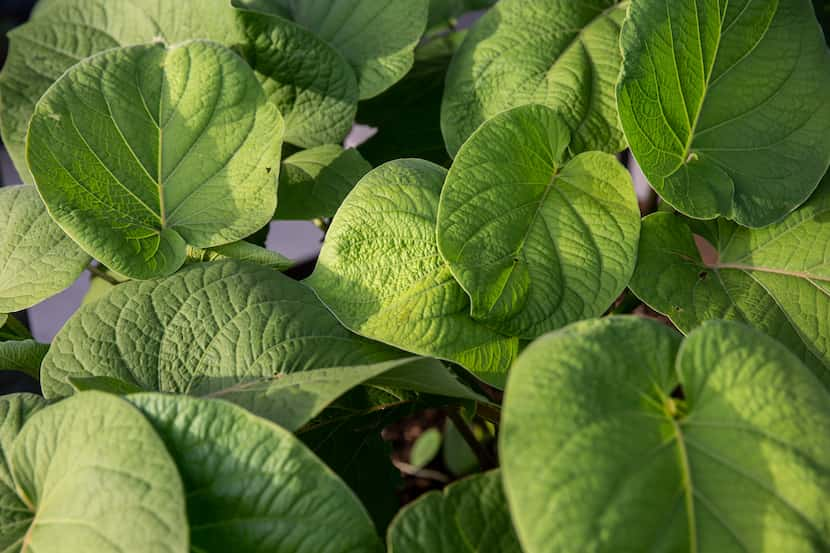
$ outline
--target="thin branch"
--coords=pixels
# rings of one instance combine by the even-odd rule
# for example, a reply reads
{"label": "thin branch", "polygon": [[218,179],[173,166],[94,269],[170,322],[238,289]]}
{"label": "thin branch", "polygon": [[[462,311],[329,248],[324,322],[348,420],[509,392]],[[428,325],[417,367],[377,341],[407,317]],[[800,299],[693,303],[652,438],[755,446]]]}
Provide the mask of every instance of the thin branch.
{"label": "thin branch", "polygon": [[476,412],[479,417],[495,425],[500,425],[500,416],[501,412],[499,408],[492,404],[487,403],[477,402],[477,407]]}
{"label": "thin branch", "polygon": [[464,418],[461,415],[458,408],[453,408],[448,411],[448,416],[478,459],[480,467],[484,471],[498,466],[497,462],[486,448],[478,440]]}
{"label": "thin branch", "polygon": [[392,464],[403,473],[417,477],[433,480],[443,483],[447,483],[451,480],[447,476],[437,471],[429,469],[423,469],[402,461],[394,459],[392,459]]}
{"label": "thin branch", "polygon": [[118,285],[122,283],[110,275],[106,272],[101,270],[98,266],[91,265],[86,269],[94,276],[100,278],[105,281],[113,285]]}

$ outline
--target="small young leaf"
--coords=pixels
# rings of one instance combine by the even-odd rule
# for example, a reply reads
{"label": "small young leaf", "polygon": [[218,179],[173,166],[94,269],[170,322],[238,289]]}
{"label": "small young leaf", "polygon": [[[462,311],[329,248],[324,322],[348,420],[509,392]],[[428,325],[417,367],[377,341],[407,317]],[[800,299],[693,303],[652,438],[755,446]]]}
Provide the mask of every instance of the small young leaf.
{"label": "small young leaf", "polygon": [[500,471],[497,470],[473,476],[450,485],[442,492],[436,491],[428,493],[403,509],[392,523],[387,536],[389,553],[522,553],[521,548],[514,532],[503,491]]}
{"label": "small young leaf", "polygon": [[218,261],[189,265],[173,276],[153,281],[132,281],[114,287],[106,296],[76,312],[55,338],[43,365],[42,383],[44,396],[55,398],[73,394],[68,377],[103,376],[117,379],[149,391],[209,394],[242,382],[312,369],[373,363],[404,357],[402,352],[355,336],[344,329],[308,288],[269,268],[235,261]]}
{"label": "small young leaf", "polygon": [[409,159],[387,163],[371,172],[359,182],[339,210],[327,235],[314,273],[307,281],[322,300],[347,327],[360,334],[421,355],[433,356],[457,362],[480,378],[496,386],[504,385],[507,370],[518,349],[518,340],[496,333],[469,317],[469,299],[453,278],[436,245],[435,230],[439,196],[447,171],[427,161]]}
{"label": "small young leaf", "polygon": [[5,341],[0,343],[0,370],[12,370],[25,373],[37,380],[39,379],[40,367],[43,360],[49,349],[49,345],[40,343],[34,340],[29,340]]}
{"label": "small young leaf", "polygon": [[[3,457],[8,461],[15,488],[0,495],[0,518],[15,511],[15,519],[0,534],[0,545],[9,535],[12,543],[21,540],[23,551],[94,551],[104,553],[185,553],[189,551],[189,531],[182,480],[163,442],[137,409],[116,396],[94,392],[87,392],[32,413],[40,402],[17,397],[18,404],[7,410],[2,424],[3,434],[21,424],[14,417],[29,418],[9,449],[7,439],[2,439]],[[9,405],[4,398],[0,404]]]}
{"label": "small young leaf", "polygon": [[706,320],[717,319],[734,320],[750,324],[781,342],[799,357],[830,387],[830,327],[827,316],[830,309],[830,229],[827,222],[830,212],[830,175],[810,200],[780,223],[754,231],[724,220],[703,223],[666,213],[656,213],[645,218],[637,268],[630,286],[632,291],[652,308],[668,316],[681,331],[690,332]]}
{"label": "small young leaf", "polygon": [[418,469],[424,468],[436,458],[441,449],[442,441],[442,433],[436,428],[430,428],[423,432],[417,439],[412,447],[410,455],[410,464]]}
{"label": "small young leaf", "polygon": [[367,99],[378,95],[403,77],[411,67],[414,59],[413,52],[425,29],[428,16],[428,0],[371,0],[303,0],[299,2],[291,0],[232,0],[232,6],[267,14],[291,18],[297,23],[313,31],[347,59],[357,75],[360,87],[360,99]]}
{"label": "small young leaf", "polygon": [[484,121],[505,110],[531,103],[541,104],[560,110],[573,135],[572,153],[599,150],[615,153],[625,148],[625,143],[618,121],[614,93],[620,60],[618,38],[627,3],[610,0],[591,2],[575,2],[571,0],[501,0],[472,28],[450,66],[443,103],[441,121],[447,148],[453,156],[465,141]]}
{"label": "small young leaf", "polygon": [[528,346],[513,368],[505,399],[500,446],[506,492],[516,529],[526,553],[647,551],[754,552],[810,552],[830,548],[830,464],[830,395],[809,370],[780,344],[746,326],[722,321],[706,323],[681,342],[681,336],[657,322],[641,318],[619,317],[577,323],[541,339]]}
{"label": "small young leaf", "polygon": [[438,248],[460,284],[471,297],[472,316],[503,333],[529,339],[578,320],[600,316],[623,291],[634,269],[640,229],[640,213],[629,173],[612,155],[597,152],[583,153],[568,161],[565,154],[570,140],[566,121],[556,112],[544,106],[528,105],[499,114],[477,130],[458,152],[441,194],[437,227]]}
{"label": "small young leaf", "polygon": [[12,186],[0,188],[0,249],[0,312],[14,312],[28,308],[58,293],[69,286],[79,277],[90,261],[89,256],[82,250],[54,223],[33,186]]}
{"label": "small young leaf", "polygon": [[360,179],[373,168],[356,149],[344,149],[337,145],[330,144],[299,152],[285,159],[279,177],[278,200],[275,218],[286,220],[307,220],[323,217],[332,217],[348,194]]}
{"label": "small young leaf", "polygon": [[283,127],[279,111],[268,102],[251,69],[235,54],[216,43],[192,41],[167,48],[160,44],[136,46],[106,51],[76,65],[57,81],[38,103],[29,128],[27,158],[42,197],[56,222],[89,253],[112,269],[136,279],[172,274],[184,263],[187,244],[203,248],[215,246],[242,239],[262,227],[271,217],[276,204],[275,177],[268,168],[278,167]]}
{"label": "small young leaf", "polygon": [[830,165],[830,56],[809,1],[801,0],[760,1],[686,0],[633,1],[621,32],[623,63],[617,94],[621,122],[632,151],[655,190],[678,210],[693,217],[709,219],[722,215],[744,226],[761,227],[778,221],[808,198]]}
{"label": "small young leaf", "polygon": [[138,394],[127,398],[144,413],[164,440],[182,474],[189,500],[188,511],[193,549],[207,553],[242,551],[249,553],[271,553],[277,551],[312,553],[343,551],[358,553],[377,553],[380,545],[372,523],[364,508],[346,485],[289,432],[240,408],[221,401],[155,394]]}

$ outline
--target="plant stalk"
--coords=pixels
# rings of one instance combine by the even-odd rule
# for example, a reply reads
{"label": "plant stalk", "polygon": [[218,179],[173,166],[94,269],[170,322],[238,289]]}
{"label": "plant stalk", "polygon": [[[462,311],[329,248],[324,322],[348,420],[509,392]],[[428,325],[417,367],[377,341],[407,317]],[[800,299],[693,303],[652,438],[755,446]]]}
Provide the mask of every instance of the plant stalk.
{"label": "plant stalk", "polygon": [[459,432],[476,456],[482,471],[489,470],[498,466],[497,462],[483,444],[477,440],[472,430],[456,406],[448,411],[448,416],[459,431]]}

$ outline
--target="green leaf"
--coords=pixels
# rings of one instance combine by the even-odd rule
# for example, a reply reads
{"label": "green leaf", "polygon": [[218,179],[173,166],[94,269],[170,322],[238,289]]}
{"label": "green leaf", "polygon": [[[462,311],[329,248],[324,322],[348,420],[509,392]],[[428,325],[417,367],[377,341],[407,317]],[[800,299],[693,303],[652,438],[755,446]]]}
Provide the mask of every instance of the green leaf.
{"label": "green leaf", "polygon": [[75,313],[55,338],[42,367],[42,384],[45,397],[54,398],[73,394],[68,377],[101,376],[115,378],[149,391],[188,393],[198,388],[201,394],[213,393],[243,381],[320,368],[373,363],[402,357],[401,352],[357,337],[345,330],[307,287],[269,268],[232,261],[191,264],[172,277],[151,281],[132,281],[114,287],[109,294]]}
{"label": "green leaf", "polygon": [[397,516],[389,530],[387,537],[388,553],[522,553],[513,528],[502,488],[502,480],[500,471],[496,470],[470,477],[452,484],[443,490],[428,493],[406,507]]}
{"label": "green leaf", "polygon": [[479,469],[479,462],[475,453],[470,447],[452,420],[447,418],[444,429],[443,458],[444,463],[453,475],[460,476],[471,473]]}
{"label": "green leaf", "polygon": [[624,17],[627,3],[604,0],[588,3],[565,0],[501,0],[472,28],[450,66],[442,109],[442,127],[448,150],[453,157],[464,142],[484,121],[505,110],[531,103],[541,104],[560,110],[573,134],[572,153],[599,150],[615,153],[625,148],[625,141],[618,122],[614,92],[620,61],[618,38],[620,24]]}
{"label": "green leaf", "polygon": [[518,349],[518,339],[497,334],[469,317],[469,299],[453,278],[436,245],[435,230],[439,196],[446,172],[443,168],[423,160],[402,160],[388,163],[372,171],[358,183],[339,210],[327,235],[314,274],[306,281],[346,327],[362,335],[422,355],[443,358],[457,363],[493,385],[503,385],[510,364]]}
{"label": "green leaf", "polygon": [[[297,430],[309,422],[337,399],[352,389],[366,383],[380,384],[414,391],[468,399],[484,399],[462,384],[438,360],[419,358],[405,358],[369,365],[322,368],[262,379],[247,381],[207,394],[237,404],[258,415],[268,419],[291,431]],[[198,386],[192,391],[193,395],[202,395]]]}
{"label": "green leaf", "polygon": [[15,439],[28,419],[47,404],[42,397],[31,394],[12,394],[0,396],[0,526],[3,530],[0,534],[0,551],[12,553],[20,552],[20,544],[34,516],[17,492],[13,478],[12,468],[9,457]]}
{"label": "green leaf", "polygon": [[830,463],[830,395],[807,368],[778,342],[740,324],[720,321],[707,323],[680,342],[680,336],[660,323],[632,316],[581,322],[531,343],[513,367],[504,406],[500,443],[506,492],[516,529],[526,553],[592,550],[596,552],[640,551],[745,552],[814,552],[830,548]]}
{"label": "green leaf", "polygon": [[8,341],[0,342],[0,370],[11,370],[25,373],[35,379],[39,379],[40,367],[43,359],[49,350],[49,345],[40,343],[34,340],[28,340]]}
{"label": "green leaf", "polygon": [[301,440],[349,485],[369,511],[379,534],[383,534],[400,507],[399,491],[402,482],[400,470],[391,461],[392,447],[382,436],[385,426],[435,404],[414,394],[372,386],[362,386],[352,390],[332,404],[316,419],[297,433]]}
{"label": "green leaf", "polygon": [[[827,322],[830,309],[830,217],[830,177],[810,201],[780,223],[759,230],[751,230],[721,219],[705,225],[671,214],[657,213],[644,219],[638,266],[630,286],[633,292],[652,308],[668,316],[681,331],[688,332],[710,319],[730,319],[750,324],[784,344],[812,369],[826,385],[830,387],[830,327]],[[696,242],[700,243],[706,258],[702,256]]]}
{"label": "green leaf", "polygon": [[601,315],[623,291],[634,270],[640,226],[640,214],[630,175],[613,155],[591,151],[567,160],[566,152],[570,139],[565,119],[545,106],[527,105],[499,114],[477,130],[458,152],[443,189],[438,214],[438,247],[459,283],[471,297],[471,315],[505,334],[530,339],[575,321]]}
{"label": "green leaf", "polygon": [[826,91],[830,90],[830,57],[809,1],[696,0],[685,2],[665,1],[633,1],[621,34],[624,61],[617,93],[621,121],[632,151],[656,191],[678,210],[696,218],[710,219],[720,215],[746,226],[761,227],[778,221],[800,204],[814,191],[830,163],[830,102]]}
{"label": "green leaf", "polygon": [[436,428],[430,428],[423,432],[417,439],[413,445],[410,454],[410,464],[419,469],[423,468],[433,461],[440,452],[442,443],[442,433]]}
{"label": "green leaf", "polygon": [[96,53],[116,47],[150,42],[159,39],[172,43],[198,38],[208,39],[229,45],[243,43],[243,37],[234,20],[233,13],[226,0],[189,0],[185,2],[165,2],[157,0],[44,0],[39,2],[35,18],[9,33],[10,47],[8,58],[0,78],[0,128],[3,140],[24,183],[34,182],[27,166],[25,156],[25,140],[28,126],[38,100],[63,73],[78,62]]}
{"label": "green leaf", "polygon": [[173,274],[184,263],[187,244],[205,248],[242,239],[262,227],[271,217],[276,204],[273,169],[279,165],[282,125],[280,113],[267,100],[252,71],[234,53],[211,41],[193,41],[166,48],[158,43],[111,50],[84,60],[68,71],[39,101],[30,125],[27,156],[39,190],[54,220],[90,254],[112,269],[135,279]]}
{"label": "green leaf", "polygon": [[[16,497],[7,491],[0,496],[0,513],[18,512],[9,542],[17,543],[20,551],[92,551],[104,553],[184,553],[189,551],[188,525],[182,481],[162,441],[138,410],[118,397],[88,391],[32,414],[33,401],[25,401],[14,408],[20,418],[29,418],[10,450],[3,443],[3,455],[11,465]],[[5,433],[9,419],[8,411],[3,425]],[[11,431],[20,425],[13,417]]]}
{"label": "green leaf", "polygon": [[299,553],[318,553],[328,551],[348,551],[358,553],[376,553],[380,548],[371,520],[363,507],[346,485],[289,432],[240,408],[221,401],[155,394],[141,394],[128,397],[148,418],[162,437],[176,462],[188,493],[188,516],[194,550],[207,553],[233,551],[257,552],[292,551]]}
{"label": "green leaf", "polygon": [[30,330],[12,315],[8,314],[0,313],[0,341],[5,340],[22,340],[31,339],[32,337]]}
{"label": "green leaf", "polygon": [[306,220],[323,217],[333,217],[345,198],[358,181],[373,168],[356,149],[344,149],[339,145],[330,144],[299,152],[285,159],[279,175],[278,201],[275,219]]}
{"label": "green leaf", "polygon": [[90,261],[89,256],[74,243],[52,220],[34,186],[11,186],[0,188],[0,244],[0,312],[14,312],[28,308],[58,293],[68,287],[79,277]]}
{"label": "green leaf", "polygon": [[382,94],[370,100],[360,103],[357,118],[357,122],[376,128],[377,132],[358,148],[372,165],[377,166],[395,159],[414,157],[434,162],[441,165],[449,165],[450,158],[445,148],[440,126],[440,111],[446,73],[460,33],[453,33],[430,40],[416,50],[416,60],[414,66],[404,78]]}
{"label": "green leaf", "polygon": [[233,259],[267,267],[280,271],[285,271],[294,265],[293,261],[279,253],[246,241],[241,241],[210,248],[204,250],[196,248],[188,247],[187,252],[189,260],[202,261],[213,261]]}
{"label": "green leaf", "polygon": [[81,377],[75,377],[71,376],[67,379],[76,392],[93,391],[98,391],[118,395],[125,395],[144,391],[137,386],[119,379],[103,376]]}
{"label": "green leaf", "polygon": [[238,17],[246,35],[246,41],[240,50],[243,56],[255,71],[270,101],[277,106],[285,118],[286,129],[285,142],[306,148],[342,141],[351,129],[357,109],[358,95],[358,84],[352,68],[338,52],[311,32],[286,19],[241,11]]}
{"label": "green leaf", "polygon": [[375,0],[368,2],[361,0],[305,0],[298,2],[291,0],[231,0],[234,7],[290,18],[299,24],[311,30],[348,60],[358,77],[360,93],[360,99],[368,99],[379,94],[403,77],[411,67],[414,59],[413,52],[425,29],[427,21],[429,0]]}

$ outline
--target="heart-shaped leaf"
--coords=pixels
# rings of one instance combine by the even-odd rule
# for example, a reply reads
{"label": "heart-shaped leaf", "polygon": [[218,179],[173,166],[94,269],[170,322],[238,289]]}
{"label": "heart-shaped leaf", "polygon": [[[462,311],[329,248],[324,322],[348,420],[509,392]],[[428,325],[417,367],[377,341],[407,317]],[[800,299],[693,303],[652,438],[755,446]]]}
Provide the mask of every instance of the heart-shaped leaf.
{"label": "heart-shaped leaf", "polygon": [[90,261],[89,256],[82,250],[54,223],[33,186],[13,186],[0,188],[0,238],[0,283],[0,312],[14,312],[28,308],[56,294],[69,286],[79,277]]}
{"label": "heart-shaped leaf", "polygon": [[513,368],[505,399],[500,445],[506,494],[525,553],[650,551],[735,552],[814,552],[830,548],[830,395],[805,365],[778,343],[746,326],[723,321],[707,323],[683,340],[677,333],[655,321],[631,317],[580,322],[536,341],[527,348]]}
{"label": "heart-shaped leaf", "polygon": [[452,276],[436,245],[435,230],[439,198],[446,170],[427,161],[410,159],[390,162],[372,171],[358,183],[340,208],[327,235],[314,273],[307,282],[324,302],[347,327],[361,335],[422,355],[433,356],[457,362],[480,378],[497,386],[503,385],[507,370],[518,349],[517,339],[498,334],[469,317],[469,299]]}
{"label": "heart-shaped leaf", "polygon": [[668,316],[681,331],[689,332],[708,319],[731,319],[748,323],[780,341],[812,368],[824,383],[830,385],[830,235],[830,177],[804,206],[780,223],[754,231],[724,220],[704,224],[668,213],[653,214],[644,219],[637,269],[630,285],[635,294],[654,309]]}
{"label": "heart-shaped leaf", "polygon": [[14,340],[0,342],[0,371],[7,370],[19,371],[27,374],[36,380],[39,379],[40,368],[42,361],[49,349],[49,345],[40,343],[34,340]]}
{"label": "heart-shaped leaf", "polygon": [[437,233],[439,249],[459,283],[471,297],[472,315],[506,334],[529,339],[578,320],[600,316],[622,292],[634,270],[640,226],[640,213],[629,173],[612,155],[598,152],[583,153],[568,161],[569,130],[563,117],[545,106],[528,105],[505,112],[484,123],[461,148],[450,170],[440,200]]}
{"label": "heart-shaped leaf", "polygon": [[[138,410],[118,397],[96,392],[87,392],[40,410],[41,401],[23,395],[0,401],[0,428],[2,432],[2,458],[6,459],[6,478],[0,478],[0,517],[8,517],[0,534],[0,545],[11,544],[4,551],[93,551],[103,553],[185,553],[189,551],[189,532],[182,481],[163,442]],[[25,425],[10,445],[10,439],[25,419]]]}
{"label": "heart-shaped leaf", "polygon": [[522,553],[521,548],[514,532],[502,486],[500,471],[496,470],[470,477],[452,484],[441,492],[434,491],[424,495],[401,511],[391,525],[387,538],[389,553]]}
{"label": "heart-shaped leaf", "polygon": [[244,381],[318,368],[373,363],[402,357],[401,352],[355,336],[344,329],[308,288],[269,268],[233,261],[192,264],[171,277],[153,281],[132,281],[114,287],[106,296],[76,312],[55,338],[42,367],[41,379],[44,394],[51,399],[73,394],[69,377],[104,376],[118,379],[148,391],[189,393],[198,388],[202,395],[219,391]]}
{"label": "heart-shaped leaf", "polygon": [[141,394],[128,397],[148,418],[164,440],[178,466],[188,494],[188,516],[194,550],[210,553],[241,551],[248,553],[286,551],[301,553],[333,553],[343,551],[358,553],[377,553],[380,545],[370,518],[363,507],[346,485],[289,432],[240,408],[221,401],[155,394]]}
{"label": "heart-shaped leaf", "polygon": [[573,135],[572,152],[577,153],[590,150],[600,150],[614,153],[624,149],[625,143],[618,121],[614,93],[620,60],[618,40],[620,24],[624,17],[627,3],[607,0],[586,3],[569,0],[501,0],[472,28],[450,66],[441,117],[444,138],[451,155],[455,155],[463,143],[484,121],[501,112],[514,107],[534,103],[560,109]]}
{"label": "heart-shaped leaf", "polygon": [[237,55],[214,42],[192,41],[167,48],[159,44],[109,50],[78,63],[56,82],[38,103],[28,133],[28,161],[42,197],[56,222],[94,257],[111,268],[133,278],[148,278],[170,274],[180,268],[185,259],[187,244],[204,248],[239,240],[255,232],[269,221],[276,205],[275,174],[278,169],[283,128],[279,111],[267,100],[252,71]]}
{"label": "heart-shaped leaf", "polygon": [[38,2],[33,20],[9,33],[10,51],[0,79],[0,130],[4,142],[24,183],[34,182],[27,166],[25,156],[25,140],[28,126],[37,102],[52,84],[69,68],[91,55],[111,48],[163,40],[171,44],[197,38],[213,40],[228,45],[240,44],[244,39],[235,22],[227,0],[191,0],[173,3],[154,0],[43,0]]}
{"label": "heart-shaped leaf", "polygon": [[299,24],[313,31],[348,60],[358,77],[361,100],[378,95],[403,77],[412,66],[414,59],[413,52],[425,29],[427,21],[429,0],[373,0],[369,2],[362,0],[231,0],[234,7],[290,18]]}
{"label": "heart-shaped leaf", "polygon": [[285,118],[286,129],[285,142],[305,148],[342,142],[353,125],[358,99],[358,84],[352,68],[338,52],[311,32],[284,18],[239,11],[239,21],[246,35],[246,41],[241,50],[244,57],[257,74],[269,99],[277,106]]}
{"label": "heart-shaped leaf", "polygon": [[373,168],[356,149],[344,149],[338,145],[330,144],[299,152],[285,159],[280,172],[277,209],[275,219],[306,220],[321,217],[333,217],[345,198],[358,181]]}
{"label": "heart-shaped leaf", "polygon": [[810,2],[799,0],[702,0],[682,1],[633,1],[621,34],[624,61],[617,94],[621,122],[632,151],[656,191],[677,209],[693,217],[710,219],[720,215],[747,226],[761,227],[780,220],[811,195],[830,164],[830,58]]}

